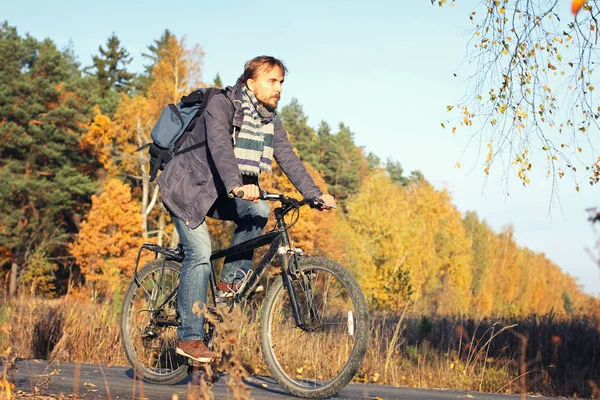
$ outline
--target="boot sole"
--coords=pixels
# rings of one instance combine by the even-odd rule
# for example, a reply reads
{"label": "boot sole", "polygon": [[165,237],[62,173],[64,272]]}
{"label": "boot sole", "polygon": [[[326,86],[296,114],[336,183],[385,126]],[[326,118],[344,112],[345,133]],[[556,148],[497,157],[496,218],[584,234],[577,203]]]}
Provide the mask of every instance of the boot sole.
{"label": "boot sole", "polygon": [[202,363],[208,363],[210,362],[215,358],[211,357],[195,357],[190,354],[179,348],[176,348],[176,353],[183,356]]}

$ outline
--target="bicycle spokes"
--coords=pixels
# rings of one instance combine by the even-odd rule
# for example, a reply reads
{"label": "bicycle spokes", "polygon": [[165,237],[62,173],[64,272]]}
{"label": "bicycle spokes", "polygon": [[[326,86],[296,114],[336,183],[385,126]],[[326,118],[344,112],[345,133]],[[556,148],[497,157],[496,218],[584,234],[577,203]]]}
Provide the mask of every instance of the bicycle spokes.
{"label": "bicycle spokes", "polygon": [[159,269],[139,279],[139,288],[134,294],[129,313],[130,323],[131,341],[140,363],[146,368],[158,374],[166,374],[179,368],[186,361],[175,353],[177,342],[176,328],[178,324],[178,319],[176,305],[176,293],[179,276],[178,272],[164,269]]}
{"label": "bicycle spokes", "polygon": [[349,360],[354,344],[355,311],[353,302],[348,290],[337,276],[326,270],[314,269],[303,271],[298,279],[293,282],[302,323],[296,326],[289,297],[285,291],[281,290],[272,312],[272,321],[270,325],[271,348],[277,361],[286,374],[294,380],[296,384],[303,386],[322,386],[339,376]]}

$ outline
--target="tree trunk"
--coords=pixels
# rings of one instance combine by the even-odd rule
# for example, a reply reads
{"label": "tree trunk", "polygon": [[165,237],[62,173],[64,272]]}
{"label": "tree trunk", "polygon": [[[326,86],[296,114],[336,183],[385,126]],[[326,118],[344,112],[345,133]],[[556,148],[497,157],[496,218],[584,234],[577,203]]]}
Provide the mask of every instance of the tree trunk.
{"label": "tree trunk", "polygon": [[10,282],[9,283],[9,296],[11,297],[16,297],[17,281],[18,269],[18,265],[14,259],[11,266]]}
{"label": "tree trunk", "polygon": [[142,186],[143,190],[142,201],[142,233],[144,241],[147,242],[148,238],[148,216],[149,212],[148,208],[149,196],[149,178],[144,170],[142,173]]}
{"label": "tree trunk", "polygon": [[162,246],[163,244],[163,239],[165,232],[166,221],[165,212],[164,208],[161,207],[160,212],[159,223],[159,227],[157,245]]}
{"label": "tree trunk", "polygon": [[[146,168],[147,160],[145,156],[145,152],[138,152],[138,159],[140,166],[142,181],[142,193],[141,210],[142,222],[141,220],[142,235],[145,242],[148,242],[148,216],[150,211],[148,208],[149,202],[150,188],[149,175]],[[140,119],[138,116],[136,130],[137,134],[137,141],[139,147],[144,143],[144,130]]]}

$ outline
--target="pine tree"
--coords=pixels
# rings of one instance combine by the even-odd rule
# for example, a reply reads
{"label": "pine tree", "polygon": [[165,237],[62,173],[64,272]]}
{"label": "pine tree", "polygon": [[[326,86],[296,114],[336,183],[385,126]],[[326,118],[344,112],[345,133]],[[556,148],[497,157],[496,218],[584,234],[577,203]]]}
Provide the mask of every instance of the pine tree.
{"label": "pine tree", "polygon": [[329,176],[324,177],[329,184],[330,190],[342,203],[345,199],[358,192],[360,181],[360,170],[362,158],[362,150],[354,144],[353,134],[347,126],[340,122],[338,133],[331,140],[332,152],[336,157],[330,159],[330,164],[331,171]]}
{"label": "pine tree", "polygon": [[386,162],[385,167],[386,171],[392,182],[405,186],[409,183],[409,179],[403,176],[404,170],[401,165],[399,161],[394,161],[389,157]]}
{"label": "pine tree", "polygon": [[213,83],[213,86],[217,88],[222,88],[223,86],[223,84],[220,76],[217,72],[216,78],[215,76]]}
{"label": "pine tree", "polygon": [[290,141],[294,147],[298,150],[299,156],[302,160],[307,162],[317,170],[321,169],[319,153],[319,146],[318,139],[313,129],[307,123],[308,118],[304,113],[300,104],[296,98],[292,98],[291,102],[282,108],[280,115],[284,126],[288,134]]}
{"label": "pine tree", "polygon": [[367,153],[367,162],[370,170],[373,170],[379,168],[381,164],[381,159],[376,155],[372,152]]}
{"label": "pine tree", "polygon": [[352,132],[342,123],[340,123],[338,133],[334,135],[326,122],[322,121],[317,132],[318,142],[317,151],[320,159],[319,164],[325,180],[329,188],[329,192],[335,196],[343,205],[346,199],[353,194],[357,193],[362,177],[367,174],[372,165],[379,165],[379,159],[375,157],[371,156],[371,160],[364,156],[362,148],[355,145]]}
{"label": "pine tree", "polygon": [[[0,26],[0,94],[0,136],[4,139],[0,150],[0,216],[0,246],[10,251],[13,271],[20,270],[21,278],[39,276],[29,269],[38,266],[48,271],[47,264],[42,259],[51,260],[54,268],[62,268],[61,258],[65,253],[66,234],[76,231],[77,215],[81,213],[89,201],[89,196],[95,189],[95,185],[83,172],[88,161],[78,145],[78,139],[87,121],[91,107],[81,86],[81,75],[69,55],[58,51],[54,43],[48,39],[41,42],[28,36],[22,39],[14,28],[5,23]],[[15,282],[11,282],[11,288],[15,288]]]}
{"label": "pine tree", "polygon": [[118,92],[128,92],[131,88],[133,79],[135,75],[127,71],[127,66],[131,63],[132,59],[126,49],[122,47],[120,41],[114,32],[109,38],[106,44],[106,49],[99,45],[99,55],[93,56],[93,66],[89,69],[95,69],[94,73],[99,85],[101,94],[106,95],[108,91],[115,90]]}

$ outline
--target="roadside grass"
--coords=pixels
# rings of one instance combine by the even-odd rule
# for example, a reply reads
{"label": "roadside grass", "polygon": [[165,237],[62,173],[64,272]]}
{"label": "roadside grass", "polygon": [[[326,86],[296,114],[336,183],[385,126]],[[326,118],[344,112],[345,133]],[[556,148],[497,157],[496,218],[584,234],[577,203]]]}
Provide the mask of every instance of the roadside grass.
{"label": "roadside grass", "polygon": [[[560,321],[551,315],[507,320],[445,318],[424,316],[377,314],[371,316],[370,343],[364,361],[354,381],[360,382],[419,388],[434,388],[501,393],[537,393],[548,395],[587,397],[599,395],[600,373],[600,334],[598,321],[583,317]],[[22,358],[37,358],[57,361],[128,366],[120,341],[118,307],[111,301],[102,304],[80,301],[49,300],[22,297],[10,302],[4,300],[0,306],[0,354],[10,348],[10,356]],[[219,348],[236,367],[231,388],[244,388],[239,383],[245,375],[270,375],[261,355],[260,342],[259,304],[252,304],[239,314],[247,316],[236,322],[229,321],[224,338],[232,345]],[[214,366],[214,371],[223,370],[223,366]],[[248,396],[247,392],[240,392],[240,397]],[[0,389],[6,391],[6,383]]]}

